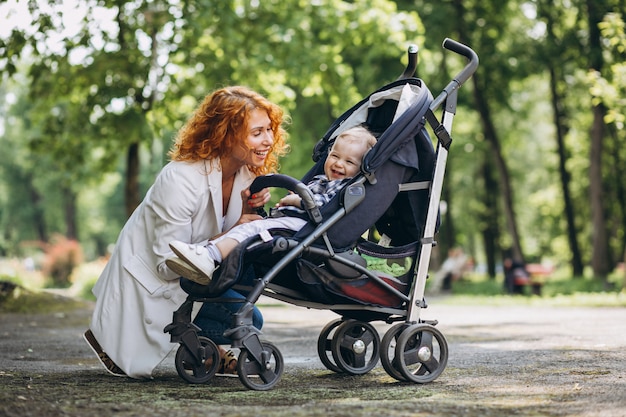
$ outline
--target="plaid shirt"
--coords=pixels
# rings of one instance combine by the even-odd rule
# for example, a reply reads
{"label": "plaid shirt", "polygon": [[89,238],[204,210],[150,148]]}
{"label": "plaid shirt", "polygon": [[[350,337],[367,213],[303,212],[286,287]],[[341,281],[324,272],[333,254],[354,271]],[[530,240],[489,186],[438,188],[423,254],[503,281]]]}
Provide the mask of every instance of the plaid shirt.
{"label": "plaid shirt", "polygon": [[[306,185],[311,191],[315,202],[318,207],[321,207],[332,199],[351,178],[347,178],[330,181],[325,175],[317,175]],[[285,206],[279,209],[280,211],[287,210],[295,211],[299,213],[306,213],[302,208],[303,207]]]}
{"label": "plaid shirt", "polygon": [[333,197],[345,184],[350,179],[348,178],[334,180],[330,180],[324,175],[316,175],[307,185],[313,194],[313,198],[317,206],[320,207],[329,202]]}

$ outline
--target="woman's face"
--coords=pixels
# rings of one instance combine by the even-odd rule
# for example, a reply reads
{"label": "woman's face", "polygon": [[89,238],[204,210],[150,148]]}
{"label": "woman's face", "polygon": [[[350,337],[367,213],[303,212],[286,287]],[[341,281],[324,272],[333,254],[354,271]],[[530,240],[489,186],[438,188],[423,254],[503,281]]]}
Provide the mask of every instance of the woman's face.
{"label": "woman's face", "polygon": [[247,136],[245,139],[244,146],[240,147],[236,147],[233,151],[233,156],[237,161],[243,165],[258,167],[262,167],[274,141],[274,135],[271,126],[271,121],[266,111],[261,109],[254,109],[250,114]]}

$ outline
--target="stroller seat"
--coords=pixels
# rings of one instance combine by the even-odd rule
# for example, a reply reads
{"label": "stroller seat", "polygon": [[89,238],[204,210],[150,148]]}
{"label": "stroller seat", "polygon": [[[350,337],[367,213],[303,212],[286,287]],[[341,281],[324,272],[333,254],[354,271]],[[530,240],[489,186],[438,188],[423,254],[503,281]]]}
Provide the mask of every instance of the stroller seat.
{"label": "stroller seat", "polygon": [[[468,58],[469,63],[435,100],[423,81],[412,77],[398,79],[374,92],[340,116],[317,144],[313,154],[314,166],[300,181],[281,174],[258,177],[249,188],[252,193],[267,187],[281,187],[300,195],[308,218],[307,224],[300,231],[271,230],[272,239],[267,241],[255,236],[241,243],[224,261],[207,287],[182,278],[181,286],[190,296],[174,314],[173,322],[164,329],[179,346],[176,357],[176,368],[181,378],[191,383],[205,383],[214,376],[217,366],[206,369],[205,359],[216,355],[218,348],[210,339],[196,335],[199,330],[190,320],[194,302],[226,301],[219,298],[228,288],[235,288],[247,295],[244,304],[233,317],[232,327],[225,334],[240,351],[237,369],[240,380],[246,387],[256,390],[270,390],[279,380],[284,368],[282,356],[276,346],[260,339],[260,332],[252,326],[253,304],[263,295],[303,307],[331,310],[342,317],[327,324],[318,337],[318,354],[323,364],[332,371],[358,375],[369,372],[380,360],[387,373],[398,380],[425,383],[435,380],[445,369],[448,355],[447,341],[434,322],[419,319],[420,309],[425,308],[424,291],[430,255],[439,222],[438,207],[447,153],[450,145],[451,120],[455,111],[457,89],[476,70],[478,59],[472,49],[446,38],[444,47]],[[322,208],[317,207],[305,183],[322,172],[326,155],[335,138],[343,131],[357,125],[364,125],[378,137],[377,144],[364,156],[360,172]],[[377,319],[393,325],[381,340],[371,322]],[[445,103],[442,123],[434,114],[434,110]],[[426,127],[427,122],[436,136],[436,150]],[[409,50],[409,62],[415,62],[416,51]],[[404,74],[415,72],[408,67]]]}

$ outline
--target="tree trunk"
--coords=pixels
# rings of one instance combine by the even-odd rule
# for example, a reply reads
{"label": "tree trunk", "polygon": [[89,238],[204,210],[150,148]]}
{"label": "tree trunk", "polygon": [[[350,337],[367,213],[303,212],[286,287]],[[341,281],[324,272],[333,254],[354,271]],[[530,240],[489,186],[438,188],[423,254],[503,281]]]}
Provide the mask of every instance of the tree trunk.
{"label": "tree trunk", "polygon": [[71,240],[78,240],[78,228],[76,215],[77,211],[76,207],[77,203],[77,198],[76,193],[72,191],[70,187],[63,186],[62,192],[64,209],[64,214],[66,226],[66,237]]}
{"label": "tree trunk", "polygon": [[592,220],[592,260],[591,264],[594,276],[595,278],[606,280],[610,270],[608,259],[608,235],[605,226],[605,222],[604,207],[602,202],[604,192],[602,178],[602,158],[604,127],[604,113],[601,106],[593,106],[593,122],[591,130],[590,174],[590,193]]}
{"label": "tree trunk", "polygon": [[567,233],[568,241],[571,253],[571,262],[572,272],[574,277],[581,277],[583,274],[583,264],[578,242],[573,203],[570,192],[570,181],[571,177],[566,165],[568,152],[567,152],[564,139],[568,129],[565,125],[566,118],[563,116],[564,102],[563,97],[559,94],[559,90],[557,86],[558,82],[554,66],[549,63],[550,83],[554,121],[556,132],[556,136],[559,170],[559,175],[563,197],[567,228]]}
{"label": "tree trunk", "polygon": [[578,242],[578,231],[576,226],[575,215],[570,189],[571,176],[566,166],[569,153],[566,148],[565,139],[569,131],[568,122],[568,117],[566,113],[564,88],[562,83],[563,75],[560,70],[562,58],[560,54],[563,49],[562,41],[555,34],[555,23],[559,18],[557,9],[557,17],[554,16],[554,6],[552,2],[548,2],[548,4],[543,6],[545,10],[543,14],[546,20],[547,46],[546,56],[553,59],[546,59],[550,78],[549,81],[553,114],[556,136],[559,176],[566,219],[566,232],[571,255],[570,263],[573,277],[582,277],[584,267]]}
{"label": "tree trunk", "polygon": [[482,175],[484,183],[484,191],[483,202],[485,207],[481,217],[482,234],[485,251],[487,268],[487,272],[490,279],[495,279],[496,275],[496,256],[498,251],[499,231],[499,223],[493,219],[499,219],[498,212],[497,197],[499,194],[498,184],[493,175],[492,166],[488,160],[483,163],[482,171]]}
{"label": "tree trunk", "polygon": [[32,174],[29,174],[29,178],[27,182],[25,182],[28,186],[29,197],[31,202],[34,209],[33,214],[33,220],[35,231],[39,240],[42,242],[48,242],[48,237],[46,223],[44,212],[42,208],[42,198],[41,194],[37,191],[33,185],[33,178]]}
{"label": "tree trunk", "polygon": [[[603,202],[602,160],[603,144],[605,129],[604,119],[605,111],[601,104],[597,104],[592,107],[593,119],[590,135],[591,146],[590,153],[590,201],[592,220],[592,260],[591,264],[594,277],[606,281],[609,271],[608,253],[609,249]],[[587,0],[586,3],[588,15],[590,69],[601,72],[603,65],[602,48],[598,24],[602,21],[606,8],[606,2],[595,0]]]}
{"label": "tree trunk", "polygon": [[[513,259],[524,264],[524,258],[521,246],[520,239],[516,223],[516,217],[513,202],[513,197],[508,170],[502,154],[499,139],[494,125],[492,119],[489,107],[483,91],[484,84],[480,82],[480,69],[472,76],[474,101],[479,113],[485,139],[491,145],[494,160],[499,177],[503,201],[503,206],[507,229],[510,235],[512,254]],[[462,0],[455,0],[453,6],[456,12],[456,20],[458,24],[459,42],[470,45],[468,31],[463,23],[465,20],[465,9]]]}
{"label": "tree trunk", "polygon": [[474,74],[473,79],[474,86],[473,90],[475,103],[479,112],[485,138],[491,146],[492,154],[499,176],[501,189],[503,200],[503,208],[506,221],[507,229],[510,235],[513,260],[524,263],[524,258],[519,235],[516,223],[516,217],[513,202],[513,197],[508,170],[502,154],[500,143],[493,123],[488,105],[480,87],[479,78],[478,74]]}
{"label": "tree trunk", "polygon": [[440,237],[438,240],[438,245],[442,254],[446,254],[452,248],[456,245],[454,223],[451,208],[452,210],[453,200],[449,187],[444,186],[442,192],[442,202],[445,202],[446,208],[442,212],[442,222],[440,232]]}
{"label": "tree trunk", "polygon": [[623,267],[623,276],[622,291],[626,291],[626,251],[624,251],[622,259]]}
{"label": "tree trunk", "polygon": [[140,203],[141,199],[139,187],[139,172],[140,168],[139,153],[139,143],[132,143],[128,149],[127,158],[125,192],[125,204],[127,217],[129,217]]}

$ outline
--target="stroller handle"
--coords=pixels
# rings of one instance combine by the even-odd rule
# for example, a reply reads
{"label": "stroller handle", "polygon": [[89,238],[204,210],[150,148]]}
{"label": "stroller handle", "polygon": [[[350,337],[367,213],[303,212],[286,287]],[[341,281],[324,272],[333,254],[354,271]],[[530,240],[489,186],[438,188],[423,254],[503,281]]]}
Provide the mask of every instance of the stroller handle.
{"label": "stroller handle", "polygon": [[470,78],[477,68],[479,63],[479,59],[476,53],[472,49],[465,45],[449,38],[445,38],[442,45],[445,48],[451,51],[466,57],[469,61],[461,72],[459,72],[455,78],[457,82],[461,85]]}
{"label": "stroller handle", "polygon": [[292,177],[282,174],[269,174],[256,177],[249,188],[252,195],[264,188],[273,187],[283,188],[297,193],[301,198],[303,203],[303,207],[309,215],[309,217],[317,223],[321,222],[322,217],[316,204],[312,194],[308,187],[300,181]]}
{"label": "stroller handle", "polygon": [[469,61],[465,66],[443,90],[443,92],[433,100],[430,106],[431,109],[436,109],[453,93],[473,75],[477,68],[479,63],[479,59],[476,53],[472,49],[467,46],[449,38],[445,38],[442,45],[444,48],[463,56],[467,58]]}
{"label": "stroller handle", "polygon": [[408,61],[407,65],[403,73],[399,76],[398,80],[407,79],[413,77],[416,71],[418,63],[418,52],[419,48],[416,44],[410,44],[407,51]]}

